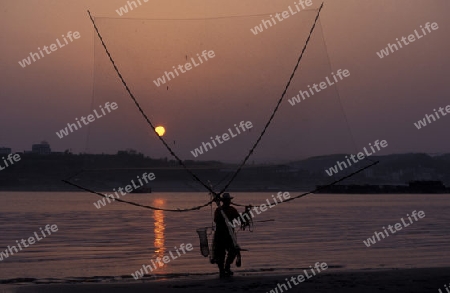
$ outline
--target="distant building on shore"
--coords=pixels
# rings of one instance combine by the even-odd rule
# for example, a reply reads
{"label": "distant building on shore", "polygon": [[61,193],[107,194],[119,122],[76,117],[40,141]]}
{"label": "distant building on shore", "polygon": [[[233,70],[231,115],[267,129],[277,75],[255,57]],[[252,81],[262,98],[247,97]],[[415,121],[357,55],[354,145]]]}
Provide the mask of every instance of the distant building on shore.
{"label": "distant building on shore", "polygon": [[51,150],[50,145],[45,141],[40,142],[42,143],[37,144],[33,144],[32,147],[32,153],[43,155],[51,154]]}
{"label": "distant building on shore", "polygon": [[11,154],[12,151],[11,148],[4,147],[0,147],[0,155],[7,155]]}

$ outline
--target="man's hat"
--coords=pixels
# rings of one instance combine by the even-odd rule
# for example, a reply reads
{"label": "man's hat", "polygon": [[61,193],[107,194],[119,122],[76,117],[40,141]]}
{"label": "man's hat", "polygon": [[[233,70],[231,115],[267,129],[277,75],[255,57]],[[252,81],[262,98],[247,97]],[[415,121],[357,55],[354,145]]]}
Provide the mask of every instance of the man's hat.
{"label": "man's hat", "polygon": [[231,197],[229,193],[224,193],[221,198],[222,201],[226,200],[230,200],[234,198],[232,197]]}

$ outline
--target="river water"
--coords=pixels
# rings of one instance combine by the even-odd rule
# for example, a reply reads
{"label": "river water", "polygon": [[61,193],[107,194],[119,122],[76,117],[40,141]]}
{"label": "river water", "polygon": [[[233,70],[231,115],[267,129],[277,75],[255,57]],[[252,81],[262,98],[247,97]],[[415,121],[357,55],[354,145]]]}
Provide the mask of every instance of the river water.
{"label": "river water", "polygon": [[[32,236],[47,224],[58,226],[58,231],[19,252],[0,261],[0,280],[23,278],[74,280],[96,277],[100,280],[111,278],[131,277],[134,272],[157,257],[167,255],[183,244],[191,243],[194,249],[152,272],[162,277],[172,277],[188,275],[203,275],[217,272],[217,268],[201,255],[196,229],[212,226],[212,211],[210,207],[190,212],[168,212],[148,210],[115,201],[98,210],[93,204],[99,197],[90,193],[64,192],[1,192],[0,197],[0,251]],[[266,222],[255,222],[254,232],[238,231],[239,246],[249,250],[242,252],[242,268],[234,268],[238,274],[269,273],[280,273],[301,268],[307,268],[317,262],[324,262],[336,270],[437,267],[450,266],[449,246],[450,201],[448,195],[353,195],[313,194],[300,199],[280,204],[260,214],[255,214],[255,221],[275,220]],[[209,200],[207,193],[153,193],[127,195],[124,199],[165,208],[186,208],[203,204]],[[425,217],[367,248],[362,242],[384,227],[398,223],[414,210],[424,211]],[[272,193],[233,193],[235,203],[259,205],[272,198]],[[240,213],[244,207],[238,207]]]}

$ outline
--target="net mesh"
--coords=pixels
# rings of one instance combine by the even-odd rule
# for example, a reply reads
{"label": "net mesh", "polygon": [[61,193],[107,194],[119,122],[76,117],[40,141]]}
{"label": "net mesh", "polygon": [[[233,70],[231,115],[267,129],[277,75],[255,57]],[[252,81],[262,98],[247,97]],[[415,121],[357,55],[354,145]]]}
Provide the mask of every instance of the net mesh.
{"label": "net mesh", "polygon": [[[225,166],[219,162],[238,163],[242,161],[264,128],[289,78],[307,38],[317,10],[304,11],[284,22],[274,25],[255,35],[255,27],[260,25],[265,16],[195,20],[160,20],[96,18],[96,23],[110,52],[128,85],[145,113],[155,126],[160,124],[167,129],[164,138],[177,155],[186,162],[193,160],[217,162],[221,169],[217,174],[207,169],[197,168],[192,171],[205,182],[209,180],[217,187],[223,186],[236,169],[236,165]],[[331,67],[319,21],[297,72],[275,117],[251,158],[250,163],[266,163],[268,167],[291,162],[284,171],[286,179],[279,182],[285,188],[294,188],[303,167],[322,176],[320,183],[332,182],[338,178],[327,178],[323,169],[315,169],[314,162],[294,163],[305,158],[330,154],[355,153],[356,147],[341,102],[337,86],[346,80],[335,78],[336,70]],[[125,90],[104,50],[100,41],[95,40],[95,67],[93,109],[108,102],[116,102],[119,109],[89,126],[87,150],[94,153],[103,152],[115,153],[119,150],[132,149],[154,158],[168,157],[168,152],[142,117]],[[200,191],[203,187],[182,172],[173,169],[167,176],[174,177],[186,187]],[[264,181],[267,174],[257,171],[250,175],[256,181]],[[346,176],[363,165],[341,170],[339,177]],[[321,83],[326,85],[326,89],[312,90]],[[110,179],[118,178],[116,172]],[[188,63],[192,69],[187,70]]]}

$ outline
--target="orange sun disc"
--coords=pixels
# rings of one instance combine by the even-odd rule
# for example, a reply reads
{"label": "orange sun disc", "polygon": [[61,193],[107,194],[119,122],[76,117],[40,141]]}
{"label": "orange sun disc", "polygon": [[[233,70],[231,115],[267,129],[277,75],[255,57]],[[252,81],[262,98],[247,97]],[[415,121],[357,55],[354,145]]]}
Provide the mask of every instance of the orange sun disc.
{"label": "orange sun disc", "polygon": [[163,126],[159,126],[155,128],[155,132],[160,136],[163,136],[165,132],[165,128]]}

